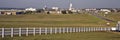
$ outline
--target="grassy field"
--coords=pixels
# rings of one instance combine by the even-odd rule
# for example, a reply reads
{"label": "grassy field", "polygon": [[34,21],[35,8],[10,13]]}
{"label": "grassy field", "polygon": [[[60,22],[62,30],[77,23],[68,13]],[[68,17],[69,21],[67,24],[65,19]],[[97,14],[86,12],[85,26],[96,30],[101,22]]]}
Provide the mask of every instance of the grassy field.
{"label": "grassy field", "polygon": [[[102,26],[101,27],[107,26],[106,23],[106,21],[95,17],[91,15],[85,14],[58,14],[60,15],[56,14],[48,14],[50,15],[44,14],[31,14],[27,15],[0,15],[0,27],[71,27],[78,26],[76,27],[83,26],[96,26],[94,27],[98,26]],[[114,25],[109,25],[112,26],[116,26]]]}
{"label": "grassy field", "polygon": [[[96,27],[100,26],[98,27],[106,27],[107,25],[106,26],[106,21],[98,18],[94,16],[87,14],[58,14],[60,15],[56,14],[48,14],[50,15],[44,14],[30,14],[28,15],[0,15],[0,27],[79,27],[83,26],[82,27],[84,26],[88,27],[92,26]],[[9,36],[4,37],[6,38],[0,38],[0,40],[120,40],[120,34],[108,32],[82,32],[78,33],[70,33],[60,34],[56,34],[40,35],[35,35],[37,36],[30,35],[27,37],[23,35],[22,37],[18,37],[18,36],[12,38]],[[116,25],[114,24],[110,25],[111,27]]]}
{"label": "grassy field", "polygon": [[55,34],[41,35],[37,35],[35,36],[31,35],[27,37],[25,36],[19,37],[17,36],[12,38],[7,36],[8,37],[2,38],[0,38],[0,40],[120,40],[120,34],[117,34],[109,32],[82,32],[78,33],[71,33],[59,34]]}
{"label": "grassy field", "polygon": [[[104,17],[106,17],[117,22],[118,21],[120,21],[120,13],[109,13]],[[101,16],[104,16],[104,13],[100,13]]]}
{"label": "grassy field", "polygon": [[107,17],[111,19],[116,21],[120,21],[120,13],[111,13],[106,16]]}

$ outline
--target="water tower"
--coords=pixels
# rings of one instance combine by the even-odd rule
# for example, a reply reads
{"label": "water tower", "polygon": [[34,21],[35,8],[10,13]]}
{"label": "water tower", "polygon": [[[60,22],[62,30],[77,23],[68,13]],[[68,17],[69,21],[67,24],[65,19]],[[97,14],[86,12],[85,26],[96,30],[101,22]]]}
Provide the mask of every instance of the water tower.
{"label": "water tower", "polygon": [[69,10],[72,10],[72,6],[73,6],[71,1],[69,0],[70,5],[69,6]]}
{"label": "water tower", "polygon": [[72,3],[70,3],[69,10],[72,10]]}

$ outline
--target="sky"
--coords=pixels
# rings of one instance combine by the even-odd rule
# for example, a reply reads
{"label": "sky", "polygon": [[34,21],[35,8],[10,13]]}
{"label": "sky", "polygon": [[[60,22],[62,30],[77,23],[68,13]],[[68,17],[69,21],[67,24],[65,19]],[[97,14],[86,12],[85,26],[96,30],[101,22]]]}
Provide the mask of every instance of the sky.
{"label": "sky", "polygon": [[15,8],[26,8],[30,7],[37,8],[43,8],[45,4],[48,8],[54,7],[65,8],[69,8],[69,3],[71,2],[73,4],[73,8],[120,8],[120,0],[0,0],[0,7],[4,7]]}

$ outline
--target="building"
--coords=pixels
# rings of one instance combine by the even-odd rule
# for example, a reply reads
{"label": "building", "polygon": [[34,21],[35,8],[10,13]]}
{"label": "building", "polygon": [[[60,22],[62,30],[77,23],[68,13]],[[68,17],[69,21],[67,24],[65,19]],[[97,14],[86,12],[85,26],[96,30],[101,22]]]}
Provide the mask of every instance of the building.
{"label": "building", "polygon": [[52,14],[61,14],[61,11],[59,10],[53,9],[49,9],[49,13]]}
{"label": "building", "polygon": [[24,10],[29,11],[36,11],[36,9],[34,8],[27,8]]}
{"label": "building", "polygon": [[57,7],[53,7],[51,8],[56,11],[60,8]]}
{"label": "building", "polygon": [[4,11],[3,10],[2,15],[16,15],[16,12],[14,11]]}
{"label": "building", "polygon": [[85,9],[85,11],[96,11],[98,9],[92,8],[89,8]]}
{"label": "building", "polygon": [[100,9],[100,11],[107,12],[111,12],[111,10],[107,9]]}

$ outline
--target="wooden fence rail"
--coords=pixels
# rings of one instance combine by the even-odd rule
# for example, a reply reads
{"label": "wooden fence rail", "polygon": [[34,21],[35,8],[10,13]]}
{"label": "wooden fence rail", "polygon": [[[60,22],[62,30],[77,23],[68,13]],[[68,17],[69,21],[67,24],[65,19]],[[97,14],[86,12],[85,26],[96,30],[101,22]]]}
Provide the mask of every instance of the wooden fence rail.
{"label": "wooden fence rail", "polygon": [[79,32],[89,32],[102,31],[111,31],[111,28],[113,27],[54,27],[56,28],[51,27],[47,28],[49,27],[43,27],[45,28],[41,27],[39,28],[0,28],[0,34],[2,37],[3,39],[6,35],[10,35],[12,38],[15,34],[16,35],[22,36],[22,34],[26,34],[24,35],[29,36],[29,34],[33,34],[35,36],[37,34],[41,35],[42,34],[46,34],[44,35],[51,34],[62,33],[66,33]]}

